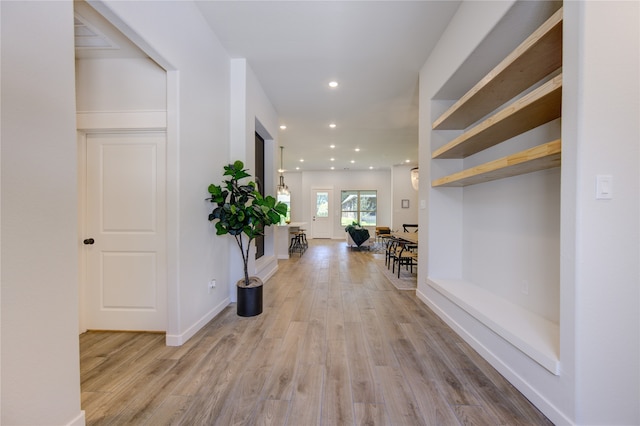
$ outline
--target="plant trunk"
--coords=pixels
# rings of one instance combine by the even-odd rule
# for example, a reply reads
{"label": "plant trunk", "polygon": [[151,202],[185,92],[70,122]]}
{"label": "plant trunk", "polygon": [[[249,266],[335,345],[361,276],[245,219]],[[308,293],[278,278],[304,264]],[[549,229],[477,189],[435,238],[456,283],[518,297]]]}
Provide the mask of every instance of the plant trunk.
{"label": "plant trunk", "polygon": [[243,261],[243,266],[244,278],[243,282],[245,286],[249,286],[250,282],[248,271],[248,263],[250,247],[251,243],[251,239],[248,240],[247,246],[245,251],[242,234],[238,234],[240,235],[235,235],[236,242],[240,249]]}

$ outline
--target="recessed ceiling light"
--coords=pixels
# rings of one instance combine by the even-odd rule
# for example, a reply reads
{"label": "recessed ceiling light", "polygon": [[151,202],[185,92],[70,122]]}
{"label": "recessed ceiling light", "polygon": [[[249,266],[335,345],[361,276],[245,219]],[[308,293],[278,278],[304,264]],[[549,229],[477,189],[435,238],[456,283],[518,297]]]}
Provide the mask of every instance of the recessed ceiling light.
{"label": "recessed ceiling light", "polygon": [[333,145],[332,143],[330,146],[331,149],[334,149],[335,147],[334,143]]}
{"label": "recessed ceiling light", "polygon": [[359,152],[360,150],[360,148],[355,148],[355,152]]}
{"label": "recessed ceiling light", "polygon": [[355,160],[351,160],[350,163],[353,163],[351,164],[355,163]]}
{"label": "recessed ceiling light", "polygon": [[373,166],[369,166],[369,168],[371,171],[374,167]]}
{"label": "recessed ceiling light", "polygon": [[281,124],[280,129],[284,130],[288,127],[286,125],[282,125]]}
{"label": "recessed ceiling light", "polygon": [[303,162],[304,162],[304,158],[303,160],[302,158],[298,161]]}
{"label": "recessed ceiling light", "polygon": [[331,165],[330,170],[335,170],[335,168],[336,167],[332,166]]}
{"label": "recessed ceiling light", "polygon": [[335,158],[330,158],[330,161],[333,161],[331,162],[335,161]]}
{"label": "recessed ceiling light", "polygon": [[411,160],[407,159],[406,158],[405,163],[409,163],[410,161]]}
{"label": "recessed ceiling light", "polygon": [[330,124],[329,125],[330,128],[335,128],[336,126],[336,124],[334,123],[332,123]]}
{"label": "recessed ceiling light", "polygon": [[336,81],[333,81],[329,82],[329,87],[334,88],[336,88],[338,86],[338,82]]}

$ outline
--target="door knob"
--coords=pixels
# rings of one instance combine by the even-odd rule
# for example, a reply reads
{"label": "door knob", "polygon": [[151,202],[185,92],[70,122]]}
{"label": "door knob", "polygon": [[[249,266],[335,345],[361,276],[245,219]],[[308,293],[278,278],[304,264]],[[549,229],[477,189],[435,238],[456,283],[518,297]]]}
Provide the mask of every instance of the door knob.
{"label": "door knob", "polygon": [[84,239],[83,242],[85,245],[90,245],[94,244],[95,240],[92,238],[87,238],[89,239]]}

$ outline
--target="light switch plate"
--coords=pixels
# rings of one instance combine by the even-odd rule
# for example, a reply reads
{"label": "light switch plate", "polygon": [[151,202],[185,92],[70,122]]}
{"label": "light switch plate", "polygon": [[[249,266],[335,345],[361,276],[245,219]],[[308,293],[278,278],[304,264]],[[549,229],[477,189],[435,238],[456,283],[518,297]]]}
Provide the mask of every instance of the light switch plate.
{"label": "light switch plate", "polygon": [[613,184],[612,179],[613,181],[612,175],[596,175],[596,199],[600,199],[602,200],[609,199],[613,199]]}

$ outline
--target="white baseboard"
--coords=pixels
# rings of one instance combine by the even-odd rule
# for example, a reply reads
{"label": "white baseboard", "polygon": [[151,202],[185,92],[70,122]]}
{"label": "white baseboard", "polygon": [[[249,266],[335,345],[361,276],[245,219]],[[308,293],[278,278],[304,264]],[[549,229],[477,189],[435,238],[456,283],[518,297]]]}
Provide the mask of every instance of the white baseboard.
{"label": "white baseboard", "polygon": [[277,272],[278,268],[277,256],[263,256],[263,258],[257,263],[256,268],[256,274],[264,283],[270,278]]}
{"label": "white baseboard", "polygon": [[69,422],[68,421],[67,426],[84,426],[86,425],[85,412],[84,410],[81,410],[79,414],[73,419]]}
{"label": "white baseboard", "polygon": [[206,314],[199,320],[182,333],[178,335],[171,335],[167,333],[165,340],[167,346],[181,346],[187,341],[209,322],[214,318],[225,308],[231,303],[228,297]]}

